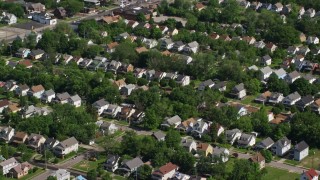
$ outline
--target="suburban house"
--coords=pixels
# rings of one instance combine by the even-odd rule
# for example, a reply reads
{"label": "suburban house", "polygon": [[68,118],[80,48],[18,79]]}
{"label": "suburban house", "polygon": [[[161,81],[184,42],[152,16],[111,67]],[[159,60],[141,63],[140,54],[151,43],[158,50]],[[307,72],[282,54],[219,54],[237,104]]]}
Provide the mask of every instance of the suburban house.
{"label": "suburban house", "polygon": [[274,72],[277,76],[279,79],[284,79],[286,77],[287,73],[283,68],[279,68],[281,69],[274,70]]}
{"label": "suburban house", "polygon": [[152,173],[152,177],[150,177],[154,180],[165,180],[170,179],[175,177],[175,175],[179,168],[178,166],[170,162],[162,166],[157,170]]}
{"label": "suburban house", "polygon": [[267,138],[258,143],[255,147],[261,149],[268,149],[272,147],[274,143],[274,141],[269,137],[267,137]]}
{"label": "suburban house", "polygon": [[42,59],[42,57],[45,53],[46,52],[40,49],[34,49],[36,50],[32,50],[30,54],[31,58],[35,60],[39,60],[41,57]]}
{"label": "suburban house", "polygon": [[188,133],[192,131],[194,126],[197,121],[195,118],[190,118],[184,121],[179,125],[178,125],[177,129],[184,132]]}
{"label": "suburban house", "polygon": [[118,42],[112,42],[106,45],[106,51],[109,53],[113,53],[118,45],[119,45]]}
{"label": "suburban house", "polygon": [[125,86],[121,88],[120,93],[123,95],[127,96],[131,95],[132,91],[136,88],[136,85],[132,84],[129,84],[125,85]]}
{"label": "suburban house", "polygon": [[166,49],[169,50],[173,48],[174,44],[174,42],[170,39],[169,39],[163,38],[165,39],[160,39],[160,43],[158,44],[160,44],[160,48],[162,49]]}
{"label": "suburban house", "polygon": [[219,161],[225,162],[224,163],[228,161],[230,153],[228,149],[220,147],[214,147],[212,156],[214,157],[212,158],[216,158],[220,160]]}
{"label": "suburban house", "polygon": [[1,22],[3,22],[5,24],[11,25],[17,23],[17,18],[14,14],[3,12],[1,18]]}
{"label": "suburban house", "polygon": [[250,134],[248,134],[242,133],[237,142],[238,145],[241,146],[245,147],[249,147],[253,146],[256,142],[256,137],[254,135]]}
{"label": "suburban house", "polygon": [[225,134],[226,132],[226,136],[228,142],[229,141],[231,145],[240,138],[240,137],[242,133],[239,129],[234,129],[230,130],[226,130]]}
{"label": "suburban house", "polygon": [[166,127],[172,127],[176,128],[180,125],[182,120],[181,119],[178,115],[176,115],[170,118],[167,118],[161,125],[161,126]]}
{"label": "suburban house", "polygon": [[19,164],[10,170],[10,175],[12,172],[12,176],[17,179],[21,178],[26,175],[28,175],[29,171],[33,168],[33,166],[27,162],[26,162]]}
{"label": "suburban house", "polygon": [[265,80],[268,79],[273,72],[273,70],[268,66],[265,67],[260,69],[261,77],[260,76],[261,80]]}
{"label": "suburban house", "polygon": [[320,99],[318,99],[314,101],[310,106],[312,110],[313,111],[317,113],[318,114],[320,114]]}
{"label": "suburban house", "polygon": [[61,104],[65,104],[68,103],[69,98],[71,97],[68,92],[63,92],[65,93],[57,93],[55,99],[56,102]]}
{"label": "suburban house", "polygon": [[197,137],[201,138],[203,134],[206,134],[204,133],[208,132],[209,127],[209,123],[205,122],[203,119],[199,118],[194,125],[192,131],[191,130],[192,135],[196,136]]}
{"label": "suburban house", "polygon": [[298,101],[297,101],[295,105],[301,110],[304,110],[307,106],[311,105],[314,101],[314,100],[313,96],[309,95],[303,97]]}
{"label": "suburban house", "polygon": [[111,104],[109,104],[107,108],[107,109],[104,110],[103,115],[111,117],[113,117],[113,118],[117,116],[119,112],[121,112],[122,107],[117,105]]}
{"label": "suburban house", "polygon": [[55,19],[55,18],[51,16],[51,14],[44,12],[40,12],[42,13],[32,13],[32,20],[36,21],[42,24],[53,25],[57,24],[57,19]]}
{"label": "suburban house", "polygon": [[300,142],[294,146],[294,159],[298,161],[300,161],[306,157],[308,156],[309,152],[309,148],[308,144],[304,141],[302,141]]}
{"label": "suburban house", "polygon": [[216,84],[210,79],[202,82],[201,82],[198,88],[199,91],[201,91],[205,90],[206,87],[211,88]]}
{"label": "suburban house", "polygon": [[120,90],[122,90],[120,89],[126,86],[126,84],[124,79],[120,79],[115,81],[114,80],[113,85],[119,89]]}
{"label": "suburban house", "polygon": [[38,150],[39,147],[40,149],[46,140],[42,135],[38,134],[36,134],[32,133],[28,138],[28,142],[27,146],[33,149]]}
{"label": "suburban house", "polygon": [[291,106],[295,104],[297,103],[295,102],[298,102],[301,98],[300,94],[297,92],[295,92],[291,94],[284,98],[283,103],[285,105]]}
{"label": "suburban house", "polygon": [[128,121],[131,116],[135,113],[136,109],[135,109],[131,107],[124,106],[124,108],[123,106],[120,112],[119,112],[117,116],[119,117],[117,118]]}
{"label": "suburban house", "polygon": [[31,52],[30,49],[26,48],[19,48],[15,55],[17,56],[15,57],[23,58],[27,58]]}
{"label": "suburban house", "polygon": [[46,103],[48,103],[52,102],[53,99],[55,99],[56,95],[54,91],[51,89],[46,91],[42,94],[41,101],[42,101]]}
{"label": "suburban house", "polygon": [[19,165],[18,161],[13,157],[12,158],[5,160],[1,162],[0,163],[0,173],[3,175],[5,175],[9,173],[11,169],[17,166],[18,165]]}
{"label": "suburban house", "polygon": [[270,66],[272,63],[272,58],[268,55],[266,55],[262,57],[261,60],[262,65],[266,66]]}
{"label": "suburban house", "polygon": [[213,154],[213,148],[210,144],[206,143],[198,143],[197,146],[198,153],[199,152],[205,153],[204,154],[206,157]]}
{"label": "suburban house", "polygon": [[49,150],[51,150],[60,143],[60,141],[56,139],[52,138],[48,138],[48,140],[47,138],[43,145],[43,148]]}
{"label": "suburban house", "polygon": [[62,7],[57,7],[53,12],[54,16],[59,19],[63,19],[63,18],[67,17],[67,11]]}
{"label": "suburban house", "polygon": [[192,139],[188,139],[184,138],[183,140],[182,138],[181,144],[182,142],[182,147],[183,147],[189,152],[196,151],[197,149],[197,143]]}
{"label": "suburban house", "polygon": [[178,41],[176,42],[175,42],[173,46],[173,50],[179,52],[183,50],[185,46],[185,45],[182,41]]}
{"label": "suburban house", "polygon": [[152,135],[157,141],[164,141],[166,136],[166,134],[161,131],[156,131],[158,132],[153,132]]}
{"label": "suburban house", "polygon": [[184,52],[189,53],[197,53],[199,48],[199,46],[198,42],[194,41],[189,43],[183,48]]}
{"label": "suburban house", "polygon": [[31,106],[27,106],[21,109],[23,110],[19,111],[22,113],[22,117],[24,118],[28,118],[35,115],[40,115],[41,117],[41,115],[45,116],[52,112],[52,110],[47,107],[36,107],[33,105],[29,105]]}
{"label": "suburban house", "polygon": [[28,85],[26,84],[22,84],[18,85],[19,86],[15,89],[15,93],[19,96],[26,96],[28,92],[30,89]]}
{"label": "suburban house", "polygon": [[31,13],[38,12],[44,12],[46,10],[45,5],[44,5],[40,3],[36,3],[26,2],[28,3],[24,4],[25,11],[29,14]]}
{"label": "suburban house", "polygon": [[185,86],[190,84],[190,76],[180,75],[178,75],[176,79],[177,84],[180,84],[181,86]]}
{"label": "suburban house", "polygon": [[237,85],[232,89],[231,94],[233,96],[238,99],[243,99],[246,95],[246,90],[243,83],[241,83]]}
{"label": "suburban house", "polygon": [[135,158],[130,160],[124,161],[121,167],[119,168],[117,168],[125,171],[129,174],[131,174],[131,173],[136,171],[138,168],[144,164],[142,160],[138,157]]}
{"label": "suburban house", "polygon": [[282,93],[279,93],[276,92],[272,93],[268,100],[268,103],[275,104],[281,103],[283,101],[284,97]]}
{"label": "suburban house", "polygon": [[287,137],[283,137],[283,138],[279,140],[275,143],[274,144],[271,149],[271,150],[274,154],[278,156],[282,156],[286,154],[291,148],[291,139],[290,141]]}
{"label": "suburban house", "polygon": [[52,176],[56,178],[58,180],[70,180],[70,172],[65,169],[58,169],[58,170],[54,172],[49,176]]}
{"label": "suburban house", "polygon": [[9,126],[10,127],[4,126],[0,126],[0,140],[7,143],[12,139],[15,133],[15,129]]}
{"label": "suburban house", "polygon": [[16,133],[12,138],[12,143],[19,144],[24,144],[28,138],[28,134],[24,132],[16,132]]}
{"label": "suburban house", "polygon": [[254,163],[258,163],[261,170],[262,169],[265,167],[265,160],[264,156],[260,153],[256,153],[256,154],[249,158],[249,161]]}
{"label": "suburban house", "polygon": [[6,107],[7,109],[10,103],[8,100],[4,99],[5,100],[0,100],[0,112],[1,114]]}
{"label": "suburban house", "polygon": [[295,71],[292,72],[288,74],[287,75],[285,78],[286,81],[291,84],[292,83],[296,80],[300,78],[301,78],[301,76],[299,72]]}
{"label": "suburban house", "polygon": [[255,99],[254,101],[258,103],[260,103],[264,104],[268,101],[269,97],[273,94],[269,91],[267,91],[263,93],[256,98]]}
{"label": "suburban house", "polygon": [[28,92],[28,95],[31,96],[36,97],[34,98],[40,99],[42,95],[45,91],[44,87],[42,85],[38,85],[36,86],[32,86]]}
{"label": "suburban house", "polygon": [[319,44],[319,38],[318,37],[310,36],[309,36],[306,41],[308,45],[309,44]]}
{"label": "suburban house", "polygon": [[120,158],[118,155],[108,155],[106,162],[104,164],[104,168],[108,171],[113,172],[118,169],[119,162]]}
{"label": "suburban house", "polygon": [[81,105],[81,97],[80,99],[79,94],[78,96],[77,94],[72,96],[68,99],[68,103],[76,107],[80,107]]}
{"label": "suburban house", "polygon": [[56,146],[54,147],[53,151],[57,156],[62,157],[63,157],[68,154],[72,152],[77,152],[78,150],[78,145],[79,145],[77,140],[73,137],[72,137],[70,138],[69,138],[61,142]]}
{"label": "suburban house", "polygon": [[104,135],[109,135],[113,134],[117,131],[118,131],[119,128],[113,123],[109,122],[103,122],[100,127],[101,130]]}
{"label": "suburban house", "polygon": [[309,169],[308,171],[304,171],[302,174],[301,173],[300,180],[318,180],[319,176],[319,174],[315,171],[317,170],[310,168],[312,169]]}

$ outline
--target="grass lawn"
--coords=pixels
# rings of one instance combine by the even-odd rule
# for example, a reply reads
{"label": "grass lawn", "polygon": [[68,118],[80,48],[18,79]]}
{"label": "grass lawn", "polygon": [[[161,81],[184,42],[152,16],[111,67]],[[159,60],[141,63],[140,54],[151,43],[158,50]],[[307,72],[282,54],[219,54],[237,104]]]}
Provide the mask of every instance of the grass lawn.
{"label": "grass lawn", "polygon": [[299,165],[307,168],[314,168],[319,170],[319,166],[320,166],[319,162],[320,160],[320,150],[316,149],[310,149],[309,152],[309,156],[308,156],[304,159],[301,161]]}
{"label": "grass lawn", "polygon": [[120,176],[115,176],[114,175],[113,180],[125,180],[127,178]]}
{"label": "grass lawn", "polygon": [[284,170],[271,167],[266,167],[267,173],[265,176],[263,176],[262,180],[293,180],[300,177],[300,175],[296,173],[292,173],[288,171]]}
{"label": "grass lawn", "polygon": [[72,167],[72,168],[82,171],[86,172],[91,170],[93,169],[97,169],[99,164],[104,163],[106,159],[105,158],[104,156],[100,156],[98,160],[96,161],[92,161],[84,160],[78,163]]}
{"label": "grass lawn", "polygon": [[295,166],[300,164],[300,162],[299,161],[291,160],[288,159],[284,161],[284,163]]}

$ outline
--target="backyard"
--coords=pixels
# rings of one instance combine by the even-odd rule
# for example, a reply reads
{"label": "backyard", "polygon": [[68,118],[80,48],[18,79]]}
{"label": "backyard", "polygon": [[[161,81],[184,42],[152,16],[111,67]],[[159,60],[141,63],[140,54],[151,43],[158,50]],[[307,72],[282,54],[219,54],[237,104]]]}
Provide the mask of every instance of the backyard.
{"label": "backyard", "polygon": [[271,167],[266,167],[267,173],[267,174],[263,176],[262,180],[294,180],[299,178],[300,176],[300,175],[296,173],[292,173],[288,171],[275,168]]}

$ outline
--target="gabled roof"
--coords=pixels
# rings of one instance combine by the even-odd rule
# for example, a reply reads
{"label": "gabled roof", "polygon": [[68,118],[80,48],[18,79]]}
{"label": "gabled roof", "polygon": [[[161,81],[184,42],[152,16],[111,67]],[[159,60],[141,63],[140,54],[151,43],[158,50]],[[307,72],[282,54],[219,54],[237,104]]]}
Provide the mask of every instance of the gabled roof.
{"label": "gabled roof", "polygon": [[263,140],[258,144],[264,147],[268,147],[274,144],[274,141],[269,137],[267,137],[267,138]]}
{"label": "gabled roof", "polygon": [[157,140],[159,140],[165,137],[167,135],[161,131],[156,131],[158,132],[153,132],[152,136],[153,135]]}
{"label": "gabled roof", "polygon": [[43,93],[47,96],[50,96],[55,95],[55,92],[51,89],[46,91]]}
{"label": "gabled roof", "polygon": [[309,180],[313,180],[314,177],[318,177],[319,175],[315,170],[311,168],[312,169],[307,170],[309,171],[304,172],[307,177]]}
{"label": "gabled roof", "polygon": [[294,71],[288,74],[288,76],[292,79],[294,79],[300,77],[300,73],[296,71]]}
{"label": "gabled roof", "polygon": [[81,101],[81,99],[78,94],[75,95],[70,97],[70,98],[73,102],[80,101]]}
{"label": "gabled roof", "polygon": [[2,100],[0,100],[0,108],[4,107],[9,105],[9,101],[6,99]]}
{"label": "gabled roof", "polygon": [[302,97],[296,104],[296,105],[301,106],[305,106],[305,105],[310,103],[314,101],[314,100],[313,96],[309,95]]}
{"label": "gabled roof", "polygon": [[95,104],[92,104],[100,107],[101,107],[106,105],[110,103],[107,101],[103,98],[104,99],[101,99],[93,103]]}
{"label": "gabled roof", "polygon": [[135,158],[126,162],[125,165],[131,170],[139,167],[143,165],[144,164],[142,160],[138,157]]}
{"label": "gabled roof", "polygon": [[235,91],[239,92],[245,89],[244,85],[245,84],[241,83],[237,85],[233,88],[233,91]]}
{"label": "gabled roof", "polygon": [[59,143],[60,146],[64,148],[67,148],[76,144],[78,144],[78,142],[74,137],[70,137],[72,138],[69,138]]}
{"label": "gabled roof", "polygon": [[45,90],[43,86],[42,85],[38,85],[36,86],[32,86],[31,89],[34,93],[40,92]]}
{"label": "gabled roof", "polygon": [[277,141],[274,145],[279,146],[281,148],[285,147],[286,145],[291,144],[291,139],[290,141],[287,137],[283,137],[283,138]]}
{"label": "gabled roof", "polygon": [[265,161],[265,160],[264,156],[260,153],[257,153],[250,158],[249,159],[250,161],[255,163],[259,163],[263,161]]}
{"label": "gabled roof", "polygon": [[300,94],[297,92],[295,92],[291,94],[286,97],[285,99],[292,100],[290,101],[295,100],[301,98]]}
{"label": "gabled roof", "polygon": [[265,67],[260,69],[260,71],[264,74],[272,73],[272,69],[268,66]]}
{"label": "gabled roof", "polygon": [[173,124],[181,122],[181,118],[177,115],[174,116],[166,120],[166,122],[170,124],[170,125],[174,125]]}
{"label": "gabled roof", "polygon": [[298,144],[296,144],[294,148],[296,152],[297,151],[300,152],[304,150],[309,147],[307,143],[304,141],[299,142]]}
{"label": "gabled roof", "polygon": [[68,92],[63,92],[65,93],[59,93],[55,96],[59,99],[57,100],[63,101],[69,98],[70,98],[70,96]]}
{"label": "gabled roof", "polygon": [[282,68],[279,69],[274,71],[275,74],[279,77],[280,77],[287,74],[287,72]]}
{"label": "gabled roof", "polygon": [[15,163],[19,163],[18,162],[14,157],[11,158],[4,161],[0,162],[0,166],[3,167],[9,164]]}
{"label": "gabled roof", "polygon": [[161,176],[165,176],[166,174],[171,172],[172,171],[179,168],[178,167],[178,166],[170,162],[160,167],[157,171],[153,172],[153,174],[157,174]]}

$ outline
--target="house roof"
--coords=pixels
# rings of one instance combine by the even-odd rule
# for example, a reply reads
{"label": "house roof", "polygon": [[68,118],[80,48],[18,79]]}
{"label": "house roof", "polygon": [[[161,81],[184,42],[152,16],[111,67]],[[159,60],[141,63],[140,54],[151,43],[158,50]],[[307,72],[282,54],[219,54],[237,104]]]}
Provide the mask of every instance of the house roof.
{"label": "house roof", "polygon": [[125,163],[126,165],[129,169],[133,169],[141,166],[144,164],[142,160],[138,157],[137,157],[133,159],[128,161]]}
{"label": "house roof", "polygon": [[309,95],[302,97],[296,104],[296,105],[300,105],[303,106],[310,103],[314,101],[314,100],[313,96]]}
{"label": "house roof", "polygon": [[174,43],[176,44],[174,45],[178,46],[182,46],[185,45],[182,41],[178,41]]}
{"label": "house roof", "polygon": [[4,161],[0,162],[0,166],[4,167],[5,166],[9,164],[15,163],[19,163],[18,162],[14,157],[11,158]]}
{"label": "house roof", "polygon": [[16,132],[16,135],[15,133],[14,138],[22,139],[26,136],[28,136],[28,134],[24,132]]}
{"label": "house roof", "polygon": [[153,173],[154,174],[158,174],[162,176],[167,175],[165,174],[169,173],[174,170],[178,168],[178,166],[170,162],[160,167],[158,170]]}
{"label": "house roof", "polygon": [[193,125],[197,122],[195,118],[190,118],[186,120],[181,123],[183,127],[187,128],[188,126],[189,128],[190,124],[194,124]]}
{"label": "house roof", "polygon": [[107,44],[108,49],[112,49],[119,45],[118,42],[114,42]]}
{"label": "house roof", "polygon": [[174,116],[166,120],[170,125],[174,125],[173,124],[181,122],[181,118],[177,115]]}
{"label": "house roof", "polygon": [[237,129],[234,129],[230,130],[226,130],[225,134],[226,132],[226,135],[231,135],[231,136],[236,133],[241,133],[241,130]]}
{"label": "house roof", "polygon": [[245,89],[244,85],[245,84],[241,83],[237,85],[233,88],[234,91],[238,91],[239,92]]}
{"label": "house roof", "polygon": [[294,71],[288,74],[288,76],[292,79],[294,79],[300,77],[300,73],[296,71]]}
{"label": "house roof", "polygon": [[309,147],[307,143],[304,141],[299,142],[298,144],[296,144],[294,148],[296,152],[297,151],[300,152],[304,150]]}
{"label": "house roof", "polygon": [[307,177],[309,180],[313,180],[314,177],[318,177],[320,175],[312,168],[308,170],[309,171],[304,172]]}
{"label": "house roof", "polygon": [[258,144],[264,147],[268,147],[274,144],[274,141],[269,137],[267,137],[267,138],[263,140]]}
{"label": "house roof", "polygon": [[266,55],[261,58],[265,61],[273,59],[268,55]]}
{"label": "house roof", "polygon": [[70,98],[73,102],[80,101],[81,101],[81,99],[79,95],[77,94],[75,95],[70,97]]}
{"label": "house roof", "polygon": [[191,48],[199,47],[199,45],[197,41],[193,41],[193,42],[188,43],[188,46]]}
{"label": "house roof", "polygon": [[18,86],[21,91],[28,90],[30,89],[28,85],[26,84],[21,84]]}
{"label": "house roof", "polygon": [[287,137],[283,137],[283,138],[279,140],[274,144],[276,145],[282,148],[282,147],[286,146],[286,145],[291,143],[291,139],[290,141]]}
{"label": "house roof", "polygon": [[282,68],[278,69],[273,72],[279,77],[284,76],[282,75],[286,75],[287,72]]}
{"label": "house roof", "polygon": [[110,103],[107,101],[103,98],[104,99],[101,99],[95,102],[94,105],[96,105],[100,107],[104,106]]}
{"label": "house roof", "polygon": [[139,47],[135,49],[138,54],[143,53],[141,52],[146,52],[149,50],[147,48],[143,47]]}
{"label": "house roof", "polygon": [[184,147],[188,147],[189,148],[193,143],[197,143],[192,139],[182,139],[182,146]]}
{"label": "house roof", "polygon": [[165,137],[167,135],[161,131],[156,131],[158,132],[153,132],[152,136],[153,135],[157,140],[159,140]]}
{"label": "house roof", "polygon": [[9,101],[6,99],[2,100],[0,102],[0,108],[3,107],[8,106],[9,105]]}
{"label": "house roof", "polygon": [[43,93],[47,96],[50,96],[55,95],[55,92],[51,89],[46,91]]}
{"label": "house roof", "polygon": [[55,96],[61,101],[63,101],[69,98],[70,98],[70,96],[68,92],[63,92],[65,93],[59,93]]}
{"label": "house roof", "polygon": [[32,86],[31,89],[34,93],[40,92],[45,90],[43,86],[42,85],[38,85],[36,86]]}
{"label": "house roof", "polygon": [[286,99],[288,99],[292,101],[293,100],[295,100],[301,98],[300,94],[297,92],[295,92],[291,94],[286,97]]}
{"label": "house roof", "polygon": [[63,148],[67,148],[76,144],[78,144],[78,142],[74,137],[70,137],[72,138],[69,138],[59,143]]}
{"label": "house roof", "polygon": [[31,53],[33,56],[40,55],[40,54],[44,54],[46,52],[40,49],[35,49],[37,50],[32,50]]}
{"label": "house roof", "polygon": [[114,84],[119,87],[125,86],[126,84],[124,79],[120,79],[116,81],[114,81]]}
{"label": "house roof", "polygon": [[272,69],[268,66],[265,67],[260,69],[260,71],[264,74],[272,73]]}
{"label": "house roof", "polygon": [[250,161],[255,163],[259,163],[263,161],[265,161],[265,160],[264,156],[260,153],[256,153],[256,154],[249,158]]}
{"label": "house roof", "polygon": [[214,82],[210,79],[202,82],[201,83],[200,85],[203,86],[208,86],[214,84]]}
{"label": "house roof", "polygon": [[21,65],[25,66],[26,67],[31,67],[32,65],[31,61],[29,60],[21,60],[23,61],[19,61],[18,64]]}
{"label": "house roof", "polygon": [[200,143],[197,145],[197,149],[199,150],[206,151],[211,145],[207,143]]}

